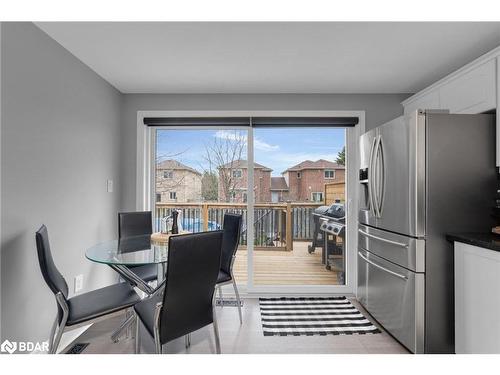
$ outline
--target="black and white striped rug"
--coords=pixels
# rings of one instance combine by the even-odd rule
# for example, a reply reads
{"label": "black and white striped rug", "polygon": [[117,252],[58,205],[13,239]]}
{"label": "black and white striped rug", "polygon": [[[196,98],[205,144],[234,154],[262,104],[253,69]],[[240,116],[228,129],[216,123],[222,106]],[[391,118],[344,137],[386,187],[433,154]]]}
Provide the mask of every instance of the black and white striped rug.
{"label": "black and white striped rug", "polygon": [[260,310],[264,336],[333,335],[368,334],[380,333],[379,329],[372,324],[347,298],[343,297],[307,297],[289,298],[285,297],[275,298],[260,298]]}

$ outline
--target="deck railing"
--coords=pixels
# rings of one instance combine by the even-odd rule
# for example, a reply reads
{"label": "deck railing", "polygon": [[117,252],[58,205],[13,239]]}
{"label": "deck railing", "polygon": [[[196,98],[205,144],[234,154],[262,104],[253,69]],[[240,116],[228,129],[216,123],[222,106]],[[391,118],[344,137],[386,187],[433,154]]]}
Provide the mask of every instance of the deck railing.
{"label": "deck railing", "polygon": [[[255,203],[254,208],[254,246],[256,250],[263,250],[272,248],[290,251],[293,250],[293,241],[312,240],[314,231],[314,222],[312,213],[317,208],[323,203],[287,202],[285,203]],[[181,210],[184,222],[188,224],[193,232],[212,230],[222,227],[223,217],[226,212],[242,214],[243,219],[240,246],[247,246],[247,203],[228,203],[214,202],[212,203],[156,203],[156,219],[171,215],[172,209]]]}

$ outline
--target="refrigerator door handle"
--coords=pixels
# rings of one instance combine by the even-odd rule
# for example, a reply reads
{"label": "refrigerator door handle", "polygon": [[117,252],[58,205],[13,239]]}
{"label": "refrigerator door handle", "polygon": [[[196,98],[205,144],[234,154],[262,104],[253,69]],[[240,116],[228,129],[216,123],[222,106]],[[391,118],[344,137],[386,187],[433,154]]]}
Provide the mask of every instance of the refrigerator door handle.
{"label": "refrigerator door handle", "polygon": [[364,236],[377,240],[391,244],[397,246],[407,248],[409,248],[409,245],[395,241],[389,240],[366,232],[361,229],[358,229],[358,232]]}
{"label": "refrigerator door handle", "polygon": [[404,280],[408,280],[408,277],[404,275],[399,274],[371,261],[367,258],[360,252],[358,250],[358,256],[364,260],[366,262],[379,269]]}
{"label": "refrigerator door handle", "polygon": [[380,217],[379,206],[378,196],[379,192],[379,183],[380,177],[378,159],[379,154],[380,134],[375,139],[373,155],[372,168],[373,183],[372,187],[373,199],[374,212],[376,217],[378,218]]}
{"label": "refrigerator door handle", "polygon": [[380,193],[380,196],[377,197],[378,207],[377,205],[378,217],[381,218],[382,216],[383,206],[384,202],[385,190],[385,183],[386,175],[384,155],[382,138],[379,134],[378,147],[375,153],[377,162],[377,164],[380,160],[380,172],[378,182],[379,186],[377,186],[377,193]]}
{"label": "refrigerator door handle", "polygon": [[368,165],[368,190],[369,200],[370,210],[376,218],[376,211],[374,197],[374,193],[375,193],[373,185],[374,175],[373,166],[373,162],[375,147],[375,145],[377,138],[375,137],[372,142],[371,148],[370,151],[370,155]]}

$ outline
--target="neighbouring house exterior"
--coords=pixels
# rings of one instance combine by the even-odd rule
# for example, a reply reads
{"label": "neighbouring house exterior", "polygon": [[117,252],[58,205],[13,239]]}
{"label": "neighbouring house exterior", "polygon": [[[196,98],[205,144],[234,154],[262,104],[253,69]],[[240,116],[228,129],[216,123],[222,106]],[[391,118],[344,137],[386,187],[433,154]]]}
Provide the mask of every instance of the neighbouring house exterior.
{"label": "neighbouring house exterior", "polygon": [[183,164],[175,160],[165,160],[157,163],[156,174],[156,202],[170,203],[175,202],[201,202],[202,178],[202,174],[194,169]]}
{"label": "neighbouring house exterior", "polygon": [[286,202],[289,198],[289,189],[285,177],[271,177],[271,202],[275,203],[280,202]]}
{"label": "neighbouring house exterior", "polygon": [[[219,167],[219,178],[218,191],[219,201],[228,202],[243,203],[247,201],[248,165],[246,160],[237,160]],[[266,202],[271,202],[271,174],[272,170],[258,163],[254,163],[254,190],[255,202],[259,203]],[[224,179],[229,183],[230,189],[224,189]],[[227,197],[227,190],[232,190],[228,193],[232,196]]]}
{"label": "neighbouring house exterior", "polygon": [[345,182],[345,167],[336,163],[322,159],[316,161],[306,160],[286,170],[282,174],[288,187],[288,199],[292,201],[309,201],[320,202],[324,201],[324,188],[325,184],[335,182]]}

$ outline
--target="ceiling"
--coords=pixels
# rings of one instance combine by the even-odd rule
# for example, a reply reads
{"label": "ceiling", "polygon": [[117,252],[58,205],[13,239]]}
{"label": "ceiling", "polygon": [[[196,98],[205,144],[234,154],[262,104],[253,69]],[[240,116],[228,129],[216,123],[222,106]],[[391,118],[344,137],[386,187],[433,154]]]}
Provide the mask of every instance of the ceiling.
{"label": "ceiling", "polygon": [[333,22],[324,23],[258,22],[229,23],[217,22],[40,22],[35,24],[123,93],[414,93],[500,44],[500,23],[401,23],[381,22],[377,23]]}

